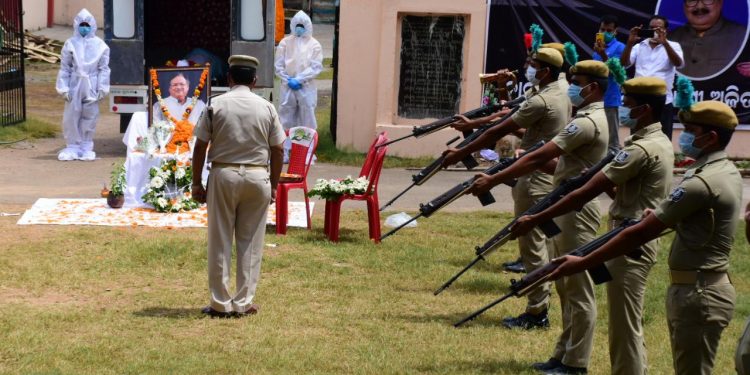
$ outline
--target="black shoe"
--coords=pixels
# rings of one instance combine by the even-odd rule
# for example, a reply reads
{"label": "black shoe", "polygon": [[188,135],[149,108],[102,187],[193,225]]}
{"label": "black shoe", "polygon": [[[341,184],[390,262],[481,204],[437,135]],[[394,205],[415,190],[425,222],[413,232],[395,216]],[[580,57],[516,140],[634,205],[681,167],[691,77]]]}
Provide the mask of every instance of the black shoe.
{"label": "black shoe", "polygon": [[587,374],[587,368],[583,367],[574,367],[565,365],[561,363],[558,367],[548,370],[543,370],[545,375],[562,375],[583,374]]}
{"label": "black shoe", "polygon": [[503,267],[505,271],[516,273],[525,273],[527,272],[522,262],[518,261],[520,262],[513,263]]}
{"label": "black shoe", "polygon": [[546,371],[554,369],[560,367],[558,366],[562,366],[562,362],[559,359],[552,357],[547,361],[545,362],[540,362],[534,363],[531,367],[537,370],[542,371]]}
{"label": "black shoe", "polygon": [[546,310],[538,314],[524,313],[516,317],[508,317],[503,319],[502,324],[505,327],[509,329],[518,328],[529,330],[536,328],[549,328],[550,323],[549,322],[547,311]]}
{"label": "black shoe", "polygon": [[201,313],[209,316],[213,318],[231,318],[234,314],[230,312],[221,312],[212,308],[211,306],[205,306],[201,311]]}
{"label": "black shoe", "polygon": [[522,259],[520,257],[516,259],[515,260],[502,263],[502,266],[505,267],[515,264],[523,262],[522,261]]}

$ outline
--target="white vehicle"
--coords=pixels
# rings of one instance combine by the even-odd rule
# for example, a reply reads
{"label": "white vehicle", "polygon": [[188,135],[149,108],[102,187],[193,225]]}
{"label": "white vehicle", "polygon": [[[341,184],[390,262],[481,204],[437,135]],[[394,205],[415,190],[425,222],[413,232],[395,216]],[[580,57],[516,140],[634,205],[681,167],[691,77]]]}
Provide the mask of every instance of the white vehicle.
{"label": "white vehicle", "polygon": [[[111,88],[109,97],[110,111],[120,114],[120,131],[125,132],[133,112],[148,111],[148,70],[152,67],[163,67],[168,60],[179,60],[199,49],[209,52],[220,65],[226,64],[228,57],[234,54],[251,55],[259,59],[261,65],[257,72],[256,92],[270,100],[273,89],[273,79],[275,0],[218,0],[210,1],[160,0],[156,1],[134,0],[104,0],[104,39],[110,48]],[[211,94],[227,90],[225,67],[212,64]]]}

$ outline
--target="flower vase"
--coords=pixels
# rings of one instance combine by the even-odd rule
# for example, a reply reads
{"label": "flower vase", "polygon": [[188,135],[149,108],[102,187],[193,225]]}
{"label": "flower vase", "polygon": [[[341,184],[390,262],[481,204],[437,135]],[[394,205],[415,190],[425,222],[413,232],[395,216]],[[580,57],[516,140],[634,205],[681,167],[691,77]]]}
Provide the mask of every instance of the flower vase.
{"label": "flower vase", "polygon": [[114,208],[121,208],[124,204],[125,199],[123,195],[115,195],[111,193],[107,195],[107,203],[109,207]]}

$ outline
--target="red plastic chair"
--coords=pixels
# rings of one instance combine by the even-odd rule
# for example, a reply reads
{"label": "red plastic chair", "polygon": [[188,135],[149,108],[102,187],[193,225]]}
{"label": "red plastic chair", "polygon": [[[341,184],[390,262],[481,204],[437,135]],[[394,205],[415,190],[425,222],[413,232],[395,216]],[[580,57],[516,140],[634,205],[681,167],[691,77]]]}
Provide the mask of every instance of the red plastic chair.
{"label": "red plastic chair", "polygon": [[387,152],[387,146],[377,148],[376,146],[380,144],[388,141],[385,132],[379,134],[370,147],[363,166],[359,175],[367,177],[369,184],[365,193],[353,195],[346,194],[341,196],[335,200],[327,200],[325,211],[324,232],[331,241],[336,242],[339,240],[339,230],[341,206],[344,200],[351,200],[366,201],[368,211],[369,231],[369,237],[379,244],[381,233],[379,207],[377,188],[386,152]]}
{"label": "red plastic chair", "polygon": [[[276,234],[286,234],[287,230],[288,216],[288,196],[289,190],[298,188],[303,190],[306,210],[307,228],[311,230],[311,218],[306,178],[312,163],[313,156],[316,150],[318,142],[318,134],[313,129],[305,128],[305,130],[313,133],[313,139],[309,147],[304,145],[292,142],[287,173],[288,176],[282,176],[277,186],[276,195]],[[288,134],[294,134],[295,127],[286,132]]]}

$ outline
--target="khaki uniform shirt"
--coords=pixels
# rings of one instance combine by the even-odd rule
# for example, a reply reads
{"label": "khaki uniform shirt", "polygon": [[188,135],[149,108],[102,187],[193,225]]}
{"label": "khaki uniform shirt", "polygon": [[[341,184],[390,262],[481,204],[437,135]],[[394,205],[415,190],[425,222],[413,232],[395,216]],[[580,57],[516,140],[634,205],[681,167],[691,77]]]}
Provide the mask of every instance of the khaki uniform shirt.
{"label": "khaki uniform shirt", "polygon": [[208,119],[208,109],[201,117],[195,129],[194,133],[199,140],[212,143],[208,153],[208,162],[230,163],[267,166],[270,154],[270,147],[282,144],[286,138],[283,128],[279,120],[276,110],[272,104],[254,93],[245,85],[236,85],[227,93],[212,99],[213,117],[212,121]]}
{"label": "khaki uniform shirt", "polygon": [[560,157],[554,175],[554,185],[557,186],[566,179],[577,176],[585,169],[592,166],[605,157],[609,140],[608,125],[602,101],[590,103],[590,104],[578,110],[576,117],[561,131],[551,141],[557,145],[564,153]]}
{"label": "khaki uniform shirt", "polygon": [[[572,111],[572,107],[566,93],[560,90],[560,80],[548,84],[540,90],[536,91],[522,104],[520,109],[511,117],[514,122],[526,130],[520,146],[523,149],[528,149],[540,141],[550,141],[568,122]],[[535,171],[527,176],[528,180],[529,195],[546,195],[552,188],[552,175],[539,171]]]}
{"label": "khaki uniform shirt", "polygon": [[668,262],[670,269],[685,271],[701,270],[705,271],[726,272],[729,264],[729,256],[741,209],[742,189],[742,178],[733,163],[729,161],[725,151],[717,151],[700,157],[686,173],[682,181],[661,204],[654,212],[657,218],[665,224],[676,229],[676,235],[672,245]]}
{"label": "khaki uniform shirt", "polygon": [[646,208],[656,208],[668,194],[671,187],[674,159],[674,153],[672,143],[661,130],[661,124],[657,122],[639,130],[625,140],[623,149],[618,153],[613,161],[602,169],[605,176],[617,186],[616,196],[609,210],[610,218],[616,220],[627,219],[639,219]]}

